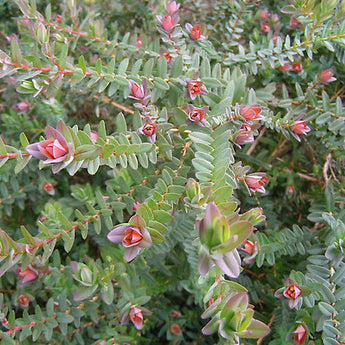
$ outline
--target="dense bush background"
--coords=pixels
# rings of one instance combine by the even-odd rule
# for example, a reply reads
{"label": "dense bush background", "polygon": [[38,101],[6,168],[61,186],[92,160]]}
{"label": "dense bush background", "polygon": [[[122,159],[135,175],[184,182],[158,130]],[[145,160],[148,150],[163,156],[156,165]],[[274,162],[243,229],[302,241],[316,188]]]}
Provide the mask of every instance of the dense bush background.
{"label": "dense bush background", "polygon": [[[0,83],[0,166],[1,335],[3,344],[140,344],[234,344],[236,337],[227,340],[215,333],[207,336],[200,331],[210,319],[200,319],[211,299],[247,289],[250,303],[255,306],[255,318],[269,325],[271,333],[263,339],[241,339],[242,344],[293,344],[296,327],[301,323],[308,334],[305,344],[344,344],[344,263],[345,211],[344,153],[345,1],[332,0],[252,1],[248,0],[212,1],[180,1],[179,25],[169,37],[159,24],[156,15],[166,15],[163,1],[98,1],[94,0],[36,1],[0,1],[1,78]],[[196,268],[201,244],[194,222],[203,218],[206,205],[214,201],[227,218],[261,207],[266,218],[249,238],[259,252],[251,263],[242,262],[243,270],[238,278],[229,278],[216,267],[203,277]],[[25,147],[46,137],[44,130],[47,124],[55,129],[60,119],[70,126],[78,158],[56,174],[26,152]],[[122,246],[106,240],[109,229],[126,222],[137,213],[146,221],[154,243],[131,263],[124,262]],[[239,127],[247,122],[238,116],[241,106],[259,104],[264,119],[250,123],[255,140],[246,145],[236,145]],[[289,277],[304,289],[303,304],[291,310],[287,301],[273,296]],[[128,78],[140,83],[146,78],[148,82],[149,103],[146,109],[131,98]],[[267,173],[266,194],[250,193],[244,183],[245,176],[256,172]],[[202,81],[209,92],[193,101],[186,99],[186,78]],[[186,106],[191,103],[198,108],[208,106],[205,127],[187,121]],[[138,331],[131,322],[123,326],[120,322],[133,305],[142,309],[144,320],[143,330]],[[157,124],[157,139],[153,144],[137,131],[146,121],[146,115]],[[185,185],[190,177],[198,182],[202,193],[191,202]],[[311,132],[294,137],[294,124],[302,115]],[[185,28],[186,23],[200,26],[203,37],[193,40]],[[322,79],[323,72],[330,69],[337,80]],[[89,139],[92,130],[99,134],[97,143]],[[23,272],[27,272],[28,285],[23,284]],[[243,260],[249,255],[238,249]],[[249,169],[240,170],[239,161]],[[49,182],[56,193],[49,193]],[[220,279],[219,288],[211,285]],[[132,205],[141,202],[138,211]]]}

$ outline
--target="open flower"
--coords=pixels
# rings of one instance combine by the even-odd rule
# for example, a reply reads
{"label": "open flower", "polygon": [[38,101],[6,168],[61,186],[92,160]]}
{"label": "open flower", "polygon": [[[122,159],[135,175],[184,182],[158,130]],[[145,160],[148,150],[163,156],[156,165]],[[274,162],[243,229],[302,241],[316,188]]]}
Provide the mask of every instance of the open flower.
{"label": "open flower", "polygon": [[147,82],[146,78],[142,81],[141,85],[139,85],[134,81],[130,79],[128,80],[130,92],[131,92],[131,96],[128,97],[141,101],[143,101],[147,100],[148,97],[147,92]]}
{"label": "open flower", "polygon": [[38,272],[30,265],[23,271],[20,270],[22,269],[18,269],[14,271],[17,273],[17,278],[22,280],[17,284],[17,288],[22,287],[24,287],[32,283],[37,279],[38,279]]}
{"label": "open flower", "polygon": [[336,80],[337,80],[333,75],[333,69],[327,69],[322,72],[320,78],[322,83],[327,83],[332,82]]}
{"label": "open flower", "polygon": [[130,310],[129,315],[130,319],[134,325],[136,329],[141,330],[143,326],[143,316],[141,311],[142,310],[137,307],[133,306]]}
{"label": "open flower", "polygon": [[50,126],[46,126],[45,132],[47,139],[43,141],[31,144],[26,147],[26,151],[33,156],[43,161],[43,164],[54,164],[52,171],[54,174],[58,172],[63,168],[67,166],[73,159],[72,155],[74,151],[74,147],[72,143],[68,143],[63,135],[64,131],[68,130],[65,124],[60,120],[58,124],[56,130]]}
{"label": "open flower", "polygon": [[261,109],[260,105],[256,104],[252,104],[254,105],[248,105],[241,107],[239,111],[241,116],[247,121],[260,120],[264,119],[264,118],[261,114]]}
{"label": "open flower", "polygon": [[304,121],[300,120],[295,120],[293,124],[292,125],[292,133],[296,140],[301,141],[298,135],[299,134],[305,135],[312,130],[307,126],[307,122],[305,119]]}
{"label": "open flower", "polygon": [[204,117],[209,107],[207,106],[205,106],[201,108],[197,108],[192,105],[193,104],[188,104],[187,107],[187,112],[188,118],[187,122],[192,123],[198,123],[203,126],[205,126],[205,122]]}
{"label": "open flower", "polygon": [[156,17],[159,24],[159,26],[158,28],[166,34],[170,34],[177,25],[178,27],[179,17],[176,13],[174,14],[169,14],[165,16],[163,16],[157,15]]}
{"label": "open flower", "polygon": [[244,124],[240,126],[239,133],[235,140],[235,143],[240,146],[243,145],[254,142],[254,138],[251,126]]}
{"label": "open flower", "polygon": [[169,14],[173,14],[178,11],[178,10],[180,6],[180,4],[177,4],[176,1],[167,1],[165,4],[165,9],[168,13]]}
{"label": "open flower", "polygon": [[276,291],[275,296],[277,298],[281,299],[285,298],[289,299],[289,305],[290,309],[296,308],[301,300],[302,289],[301,288],[295,281],[289,278],[285,281],[284,287]]}
{"label": "open flower", "polygon": [[307,336],[307,331],[305,327],[301,324],[300,325],[299,324],[294,332],[294,340],[295,344],[300,345],[304,344],[305,341]]}
{"label": "open flower", "polygon": [[157,126],[153,123],[150,122],[145,124],[141,127],[138,129],[138,133],[143,135],[147,137],[150,143],[154,143],[156,139],[156,128]]}
{"label": "open flower", "polygon": [[199,94],[202,95],[207,95],[208,93],[207,89],[203,86],[203,82],[201,81],[191,80],[187,78],[186,80],[187,92],[187,98],[194,100]]}
{"label": "open flower", "polygon": [[258,173],[253,173],[246,176],[245,177],[245,183],[247,187],[248,187],[250,191],[264,193],[266,192],[264,186],[264,185],[268,180],[266,173],[256,172]]}
{"label": "open flower", "polygon": [[120,225],[115,227],[109,232],[107,236],[108,240],[114,243],[121,243],[126,248],[124,256],[125,260],[128,262],[132,261],[140,252],[142,248],[150,248],[152,245],[152,240],[150,234],[146,229],[144,219],[138,215],[134,215],[130,220],[129,225]]}
{"label": "open flower", "polygon": [[199,25],[197,25],[193,26],[192,24],[188,23],[186,23],[185,26],[185,28],[189,35],[192,40],[204,39],[204,36],[201,35],[201,29]]}

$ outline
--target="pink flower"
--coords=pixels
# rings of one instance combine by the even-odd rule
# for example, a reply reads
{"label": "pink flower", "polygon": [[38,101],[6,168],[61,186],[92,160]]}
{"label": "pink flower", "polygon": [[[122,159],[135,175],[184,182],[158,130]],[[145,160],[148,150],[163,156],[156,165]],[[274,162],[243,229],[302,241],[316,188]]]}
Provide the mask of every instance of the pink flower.
{"label": "pink flower", "polygon": [[174,29],[174,27],[178,25],[178,17],[174,15],[169,14],[163,17],[158,15],[156,17],[163,31],[168,34],[169,33]]}
{"label": "pink flower", "polygon": [[154,143],[156,139],[156,128],[157,126],[153,123],[147,123],[138,129],[138,133],[147,137],[149,141],[149,142]]}
{"label": "pink flower", "polygon": [[305,135],[312,130],[307,126],[307,122],[306,120],[302,121],[301,120],[299,121],[295,121],[292,126],[292,131],[297,134],[301,134]]}
{"label": "pink flower", "polygon": [[131,320],[136,329],[141,330],[143,327],[143,314],[146,315],[150,315],[153,313],[141,306],[139,307],[135,305],[132,305],[124,314],[121,321],[121,325],[125,325],[130,320]]}
{"label": "pink flower", "polygon": [[295,189],[293,185],[288,185],[286,188],[286,194],[293,194],[295,193]]}
{"label": "pink flower", "polygon": [[271,29],[268,23],[263,22],[262,24],[261,22],[261,31],[265,33],[267,33],[271,31]]}
{"label": "pink flower", "polygon": [[209,107],[207,106],[205,106],[201,108],[197,108],[192,105],[193,104],[188,104],[187,107],[187,112],[188,118],[187,122],[191,123],[192,122],[196,123],[194,122],[200,123],[200,125],[205,126],[205,124],[204,117]]}
{"label": "pink flower", "polygon": [[295,300],[301,295],[301,291],[299,287],[296,283],[292,283],[284,290],[283,294],[286,298],[290,299]]}
{"label": "pink flower", "polygon": [[268,18],[270,16],[269,12],[267,8],[263,9],[260,13],[260,19],[263,19],[261,20]]}
{"label": "pink flower", "polygon": [[130,319],[134,325],[136,329],[141,330],[143,326],[143,316],[141,311],[142,310],[135,306],[132,306],[130,310],[129,315]]}
{"label": "pink flower", "polygon": [[260,105],[256,104],[252,104],[254,105],[247,105],[240,108],[240,115],[247,121],[260,120],[265,118],[261,115],[261,109]]}
{"label": "pink flower", "polygon": [[30,264],[24,271],[21,271],[21,269],[14,270],[17,274],[18,279],[21,279],[21,283],[20,281],[17,285],[18,289],[20,287],[24,287],[32,283],[37,279],[38,279],[38,273],[35,269],[34,270]]}
{"label": "pink flower", "polygon": [[140,252],[144,248],[150,248],[152,245],[152,240],[149,233],[146,229],[144,220],[140,216],[136,215],[130,219],[130,225],[122,225],[116,226],[109,232],[107,236],[108,240],[114,243],[120,243],[126,248],[124,256],[125,260],[128,262],[132,261]]}
{"label": "pink flower", "polygon": [[55,191],[53,185],[49,182],[45,182],[43,186],[44,191],[48,194],[50,195],[54,195],[55,193]]}
{"label": "pink flower", "polygon": [[28,103],[24,102],[20,102],[16,104],[13,107],[16,111],[23,112],[27,110],[30,106]]}
{"label": "pink flower", "polygon": [[239,133],[235,140],[235,142],[236,144],[241,146],[246,144],[251,143],[254,141],[254,137],[253,135],[252,128],[248,125],[244,124],[240,126]]}
{"label": "pink flower", "polygon": [[135,213],[136,212],[141,204],[139,201],[135,201],[137,202],[132,203],[132,209]]}
{"label": "pink flower", "polygon": [[268,180],[266,173],[256,172],[258,173],[253,173],[246,176],[245,177],[245,183],[247,187],[248,187],[250,191],[264,193],[266,192],[264,186],[264,185]]}
{"label": "pink flower", "polygon": [[132,95],[128,97],[141,101],[145,101],[148,97],[147,92],[147,82],[146,78],[142,81],[141,85],[139,85],[134,81],[130,79],[128,81],[129,85],[129,89],[131,94]]}
{"label": "pink flower", "polygon": [[95,140],[97,140],[99,136],[97,132],[91,131],[90,136],[92,141],[95,142],[97,141]]}
{"label": "pink flower", "polygon": [[197,40],[201,38],[205,38],[201,35],[201,30],[199,25],[192,26],[190,23],[186,23],[185,27],[187,32],[188,32],[192,40]]}
{"label": "pink flower", "polygon": [[176,1],[167,1],[164,6],[166,10],[168,13],[169,14],[173,14],[178,11],[178,10],[180,6],[180,4],[177,4]]}
{"label": "pink flower", "polygon": [[68,144],[63,134],[63,130],[68,131],[65,124],[60,120],[57,126],[57,129],[55,129],[50,126],[46,126],[45,132],[47,139],[43,141],[36,143],[31,144],[26,147],[26,151],[30,154],[36,158],[45,161],[42,163],[46,164],[55,163],[52,169],[53,173],[56,173],[69,164],[73,159],[72,154],[74,150],[73,144]]}
{"label": "pink flower", "polygon": [[333,69],[326,69],[328,70],[324,70],[321,74],[321,76],[320,78],[322,83],[327,83],[337,80],[333,75]]}
{"label": "pink flower", "polygon": [[203,86],[203,82],[194,80],[186,79],[187,93],[187,98],[194,100],[199,94],[202,95],[207,95],[208,93],[207,89]]}
{"label": "pink flower", "polygon": [[[279,289],[275,292],[275,297],[280,299],[284,299],[285,298],[289,299],[289,305],[290,309],[297,307],[297,309],[301,301],[302,297],[302,292],[300,286],[293,280],[289,278],[285,280],[285,286]],[[304,293],[306,293],[306,289],[304,289]]]}
{"label": "pink flower", "polygon": [[303,66],[302,66],[301,62],[296,62],[298,63],[293,63],[292,66],[292,70],[298,73],[302,71],[303,70]]}
{"label": "pink flower", "polygon": [[299,324],[294,332],[294,341],[297,345],[301,345],[304,344],[305,340],[306,340],[307,334],[306,328],[302,325],[300,323],[300,326]]}

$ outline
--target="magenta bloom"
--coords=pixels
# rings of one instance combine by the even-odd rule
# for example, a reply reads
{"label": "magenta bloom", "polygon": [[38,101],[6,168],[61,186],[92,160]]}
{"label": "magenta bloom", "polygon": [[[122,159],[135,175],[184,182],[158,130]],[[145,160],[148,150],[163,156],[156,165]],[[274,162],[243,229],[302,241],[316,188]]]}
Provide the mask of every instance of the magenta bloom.
{"label": "magenta bloom", "polygon": [[245,177],[245,183],[247,187],[248,187],[250,191],[264,193],[266,192],[264,186],[264,185],[268,180],[266,173],[256,172],[258,173],[253,173],[246,176]]}
{"label": "magenta bloom", "polygon": [[235,143],[238,145],[243,145],[254,142],[254,138],[253,134],[252,129],[249,125],[244,125],[246,124],[242,125],[241,125],[239,133],[235,140]]}
{"label": "magenta bloom", "polygon": [[322,83],[327,83],[332,82],[336,80],[337,80],[333,75],[333,69],[326,69],[328,70],[324,70],[321,74],[321,78],[320,78]]}
{"label": "magenta bloom", "polygon": [[146,229],[144,220],[140,216],[136,215],[130,219],[130,225],[122,225],[114,227],[107,235],[108,240],[114,243],[121,243],[126,248],[125,252],[124,257],[127,262],[131,262],[140,252],[142,248],[150,248],[152,245],[152,240],[149,233]]}
{"label": "magenta bloom", "polygon": [[47,139],[43,141],[31,144],[26,147],[26,151],[33,156],[38,159],[42,160],[44,164],[54,164],[52,171],[54,174],[58,172],[63,168],[67,166],[73,159],[72,155],[74,150],[73,144],[68,144],[63,134],[63,128],[65,125],[62,120],[58,122],[57,129],[55,129],[50,126],[46,126],[45,132]]}
{"label": "magenta bloom", "polygon": [[156,139],[156,128],[157,126],[153,123],[147,123],[138,129],[138,133],[147,137],[150,143],[154,143]]}
{"label": "magenta bloom", "polygon": [[141,101],[145,101],[148,97],[147,92],[147,80],[145,79],[144,78],[141,84],[142,85],[139,85],[134,81],[130,79],[128,81],[129,85],[129,89],[131,93],[131,96],[128,97]]}
{"label": "magenta bloom", "polygon": [[199,94],[202,95],[207,95],[208,93],[207,89],[203,86],[203,82],[194,80],[186,79],[187,93],[187,98],[194,100]]}
{"label": "magenta bloom", "polygon": [[204,117],[209,107],[207,106],[205,106],[201,108],[197,108],[192,105],[193,104],[188,104],[187,107],[187,112],[188,118],[187,122],[192,123],[198,123],[203,126],[205,126],[205,122]]}
{"label": "magenta bloom", "polygon": [[252,104],[254,105],[247,105],[240,108],[240,114],[246,121],[261,120],[265,118],[261,115],[261,109],[260,105],[256,104]]}
{"label": "magenta bloom", "polygon": [[176,1],[167,1],[165,4],[165,9],[168,13],[169,14],[173,14],[178,11],[178,10],[180,6],[180,4],[177,4]]}

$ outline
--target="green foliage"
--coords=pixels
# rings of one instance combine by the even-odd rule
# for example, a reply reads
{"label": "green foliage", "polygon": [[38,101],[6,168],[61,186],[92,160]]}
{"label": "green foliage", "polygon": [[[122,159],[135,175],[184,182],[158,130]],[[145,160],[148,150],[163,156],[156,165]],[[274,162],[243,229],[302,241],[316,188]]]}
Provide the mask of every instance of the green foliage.
{"label": "green foliage", "polygon": [[344,144],[345,4],[343,0],[247,1],[182,1],[178,10],[174,2],[100,1],[0,0],[1,49],[0,54],[0,278],[1,344],[61,343],[66,344],[270,344],[293,344],[295,330],[306,331],[305,344],[341,344],[345,342],[344,286],[345,220]]}

